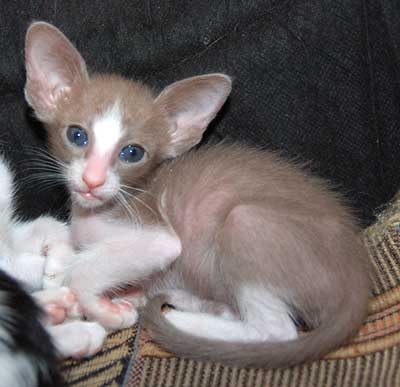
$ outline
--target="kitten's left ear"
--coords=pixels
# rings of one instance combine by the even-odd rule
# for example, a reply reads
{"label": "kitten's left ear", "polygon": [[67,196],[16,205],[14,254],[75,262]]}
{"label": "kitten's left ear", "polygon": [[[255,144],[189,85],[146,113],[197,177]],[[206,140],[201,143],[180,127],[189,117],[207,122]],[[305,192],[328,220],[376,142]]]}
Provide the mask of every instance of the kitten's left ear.
{"label": "kitten's left ear", "polygon": [[45,22],[36,22],[31,25],[26,33],[25,51],[26,69],[27,77],[25,89],[25,94],[27,101],[35,111],[38,118],[45,121],[51,118],[58,104],[62,98],[66,97],[73,87],[79,83],[88,79],[88,75],[85,63],[78,51],[62,32],[52,25]]}
{"label": "kitten's left ear", "polygon": [[167,113],[170,123],[169,133],[170,135],[170,141],[165,152],[170,157],[175,157],[183,153],[193,147],[200,141],[202,136],[208,125],[215,116],[225,102],[230,93],[232,83],[230,77],[223,74],[210,74],[185,79],[174,83],[162,91],[155,101],[163,111]]}

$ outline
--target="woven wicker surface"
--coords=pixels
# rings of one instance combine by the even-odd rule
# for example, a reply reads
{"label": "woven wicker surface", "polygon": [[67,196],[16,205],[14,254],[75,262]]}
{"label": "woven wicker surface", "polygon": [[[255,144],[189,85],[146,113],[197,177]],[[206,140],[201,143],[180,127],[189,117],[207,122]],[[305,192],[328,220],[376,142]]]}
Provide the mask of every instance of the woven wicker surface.
{"label": "woven wicker surface", "polygon": [[152,386],[189,386],[253,387],[270,386],[386,386],[391,387],[400,386],[400,200],[395,200],[390,207],[381,214],[375,224],[365,231],[365,242],[369,250],[369,258],[372,263],[374,284],[371,296],[369,317],[352,343],[330,354],[320,361],[287,369],[268,370],[240,369],[220,365],[177,358],[164,351],[150,340],[144,331],[137,327],[119,332],[110,336],[102,352],[91,359],[79,362],[75,361],[64,362],[62,368],[68,386],[96,387],[113,386],[137,387]]}

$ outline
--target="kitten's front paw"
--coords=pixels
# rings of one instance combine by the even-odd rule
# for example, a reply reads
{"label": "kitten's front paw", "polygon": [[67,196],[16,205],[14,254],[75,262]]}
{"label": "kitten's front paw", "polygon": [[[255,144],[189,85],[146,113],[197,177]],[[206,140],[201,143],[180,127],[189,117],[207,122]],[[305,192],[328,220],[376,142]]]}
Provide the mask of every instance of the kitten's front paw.
{"label": "kitten's front paw", "polygon": [[42,288],[42,284],[44,268],[45,264],[45,258],[39,255],[28,253],[18,255],[13,261],[10,274],[15,278],[23,283],[26,289],[30,292],[37,290]]}
{"label": "kitten's front paw", "polygon": [[27,230],[25,233],[30,236],[31,244],[31,249],[36,249],[46,260],[44,268],[43,284],[43,288],[56,288],[61,286],[64,281],[66,268],[71,263],[75,256],[70,239],[68,226],[50,217],[42,217],[25,226]]}
{"label": "kitten's front paw", "polygon": [[101,297],[88,304],[84,303],[83,307],[84,313],[87,317],[100,323],[104,327],[112,330],[116,330],[130,327],[135,324],[138,318],[138,312],[129,301],[122,299],[110,299],[106,297]]}
{"label": "kitten's front paw", "polygon": [[33,293],[33,296],[39,304],[47,312],[47,319],[50,324],[58,324],[62,322],[67,318],[77,319],[82,318],[82,313],[81,308],[76,297],[70,289],[66,287],[47,289],[36,292]]}
{"label": "kitten's front paw", "polygon": [[93,322],[72,321],[67,323],[49,327],[48,330],[52,337],[58,351],[63,358],[71,357],[76,358],[88,357],[93,355],[100,350],[107,335],[106,331],[100,324]]}
{"label": "kitten's front paw", "polygon": [[46,289],[53,288],[57,288],[63,285],[65,277],[65,270],[66,268],[64,256],[52,255],[47,257],[44,269],[43,280],[43,288]]}
{"label": "kitten's front paw", "polygon": [[47,257],[44,269],[43,284],[43,288],[56,288],[61,286],[64,284],[66,271],[70,264],[75,258],[75,254],[70,245],[66,244],[60,245],[56,245],[54,242],[53,244],[44,246],[46,247],[44,254]]}

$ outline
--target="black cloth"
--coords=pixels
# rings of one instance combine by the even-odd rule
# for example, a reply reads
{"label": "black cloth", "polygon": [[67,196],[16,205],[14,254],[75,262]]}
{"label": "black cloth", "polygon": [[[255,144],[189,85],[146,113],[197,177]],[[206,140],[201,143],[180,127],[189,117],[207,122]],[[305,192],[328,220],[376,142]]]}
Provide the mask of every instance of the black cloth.
{"label": "black cloth", "polygon": [[[21,160],[29,157],[28,150],[23,151],[23,145],[39,146],[45,141],[40,126],[30,118],[22,93],[24,82],[23,45],[26,28],[32,20],[44,20],[55,24],[75,43],[91,69],[100,72],[113,71],[144,80],[159,89],[176,80],[201,73],[224,72],[234,77],[234,87],[230,100],[208,132],[210,138],[231,138],[270,149],[279,150],[284,154],[302,161],[315,173],[328,179],[346,196],[365,224],[371,221],[378,208],[393,196],[400,184],[400,65],[400,0],[257,0],[181,1],[150,0],[140,1],[29,1],[2,1],[0,16],[0,122],[1,140],[10,142],[14,150],[10,155],[16,163],[21,178],[29,174]],[[40,183],[33,184],[26,178],[27,189],[20,190],[20,211],[32,217],[45,210],[58,213],[66,196],[62,191],[40,191]]]}

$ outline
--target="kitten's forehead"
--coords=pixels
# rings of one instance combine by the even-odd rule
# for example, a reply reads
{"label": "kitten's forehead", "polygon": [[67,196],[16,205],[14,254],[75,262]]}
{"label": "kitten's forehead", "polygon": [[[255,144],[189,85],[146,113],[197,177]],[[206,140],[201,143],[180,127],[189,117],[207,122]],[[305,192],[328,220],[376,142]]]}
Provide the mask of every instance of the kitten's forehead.
{"label": "kitten's forehead", "polygon": [[117,99],[114,103],[109,105],[99,114],[94,117],[93,124],[94,145],[96,153],[103,155],[112,150],[119,141],[124,133],[123,122],[123,114],[120,101]]}

